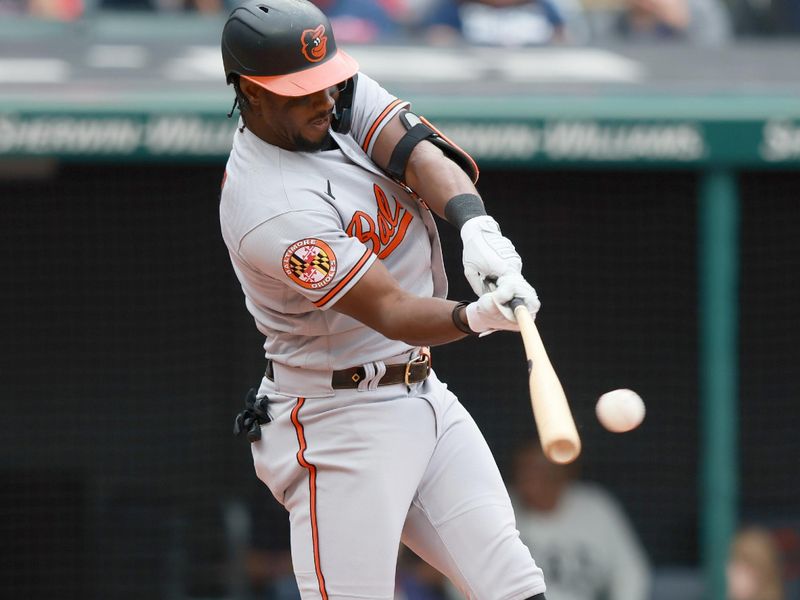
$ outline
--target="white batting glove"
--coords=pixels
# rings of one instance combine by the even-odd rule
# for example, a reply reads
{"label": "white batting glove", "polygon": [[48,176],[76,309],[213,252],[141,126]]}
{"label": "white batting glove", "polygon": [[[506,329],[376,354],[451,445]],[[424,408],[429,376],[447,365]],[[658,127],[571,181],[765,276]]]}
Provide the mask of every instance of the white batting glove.
{"label": "white batting glove", "polygon": [[498,278],[496,290],[481,295],[478,300],[467,305],[465,312],[467,323],[472,330],[484,335],[500,330],[520,331],[512,309],[507,305],[513,297],[522,299],[534,319],[541,305],[534,289],[522,276],[516,273],[511,273]]}
{"label": "white batting glove", "polygon": [[521,273],[522,261],[510,240],[502,235],[498,224],[491,216],[483,215],[468,220],[462,227],[460,232],[463,243],[463,262],[465,276],[476,295],[480,296],[491,290],[486,279],[493,281],[508,273]]}

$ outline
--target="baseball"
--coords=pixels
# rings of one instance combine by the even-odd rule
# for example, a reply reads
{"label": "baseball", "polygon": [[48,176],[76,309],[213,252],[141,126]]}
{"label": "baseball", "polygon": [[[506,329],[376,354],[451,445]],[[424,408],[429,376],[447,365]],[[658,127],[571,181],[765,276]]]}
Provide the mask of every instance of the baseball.
{"label": "baseball", "polygon": [[627,432],[639,426],[643,420],[646,412],[644,402],[637,393],[629,389],[616,389],[600,396],[596,405],[596,414],[599,421],[607,430],[617,433]]}

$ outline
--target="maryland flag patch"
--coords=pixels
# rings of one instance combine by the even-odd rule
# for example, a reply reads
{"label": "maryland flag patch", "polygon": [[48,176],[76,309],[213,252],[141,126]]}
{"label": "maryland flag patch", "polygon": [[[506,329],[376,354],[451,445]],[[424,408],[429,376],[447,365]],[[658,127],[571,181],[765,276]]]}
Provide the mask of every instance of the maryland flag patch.
{"label": "maryland flag patch", "polygon": [[288,247],[283,257],[283,269],[287,276],[295,283],[307,289],[319,289],[324,287],[332,281],[335,275],[337,267],[336,258],[330,246],[320,240],[312,238],[297,241]]}

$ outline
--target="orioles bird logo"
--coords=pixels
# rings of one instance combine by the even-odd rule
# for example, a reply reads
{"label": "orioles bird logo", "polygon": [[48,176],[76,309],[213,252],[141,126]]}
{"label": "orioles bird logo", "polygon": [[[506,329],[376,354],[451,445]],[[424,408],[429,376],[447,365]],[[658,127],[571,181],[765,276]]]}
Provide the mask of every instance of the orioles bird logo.
{"label": "orioles bird logo", "polygon": [[325,29],[324,25],[320,25],[315,29],[308,29],[303,31],[301,35],[302,47],[302,52],[306,59],[311,62],[318,62],[325,58],[327,50],[327,43],[328,39],[325,33]]}

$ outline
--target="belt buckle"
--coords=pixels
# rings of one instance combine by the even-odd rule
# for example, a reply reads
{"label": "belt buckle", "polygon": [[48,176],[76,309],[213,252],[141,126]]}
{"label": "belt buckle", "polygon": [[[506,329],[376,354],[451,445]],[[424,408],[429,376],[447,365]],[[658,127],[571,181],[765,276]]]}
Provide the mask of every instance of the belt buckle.
{"label": "belt buckle", "polygon": [[404,380],[407,387],[411,385],[410,379],[411,371],[412,366],[416,364],[427,364],[430,369],[430,355],[427,353],[422,353],[406,363],[405,369]]}

